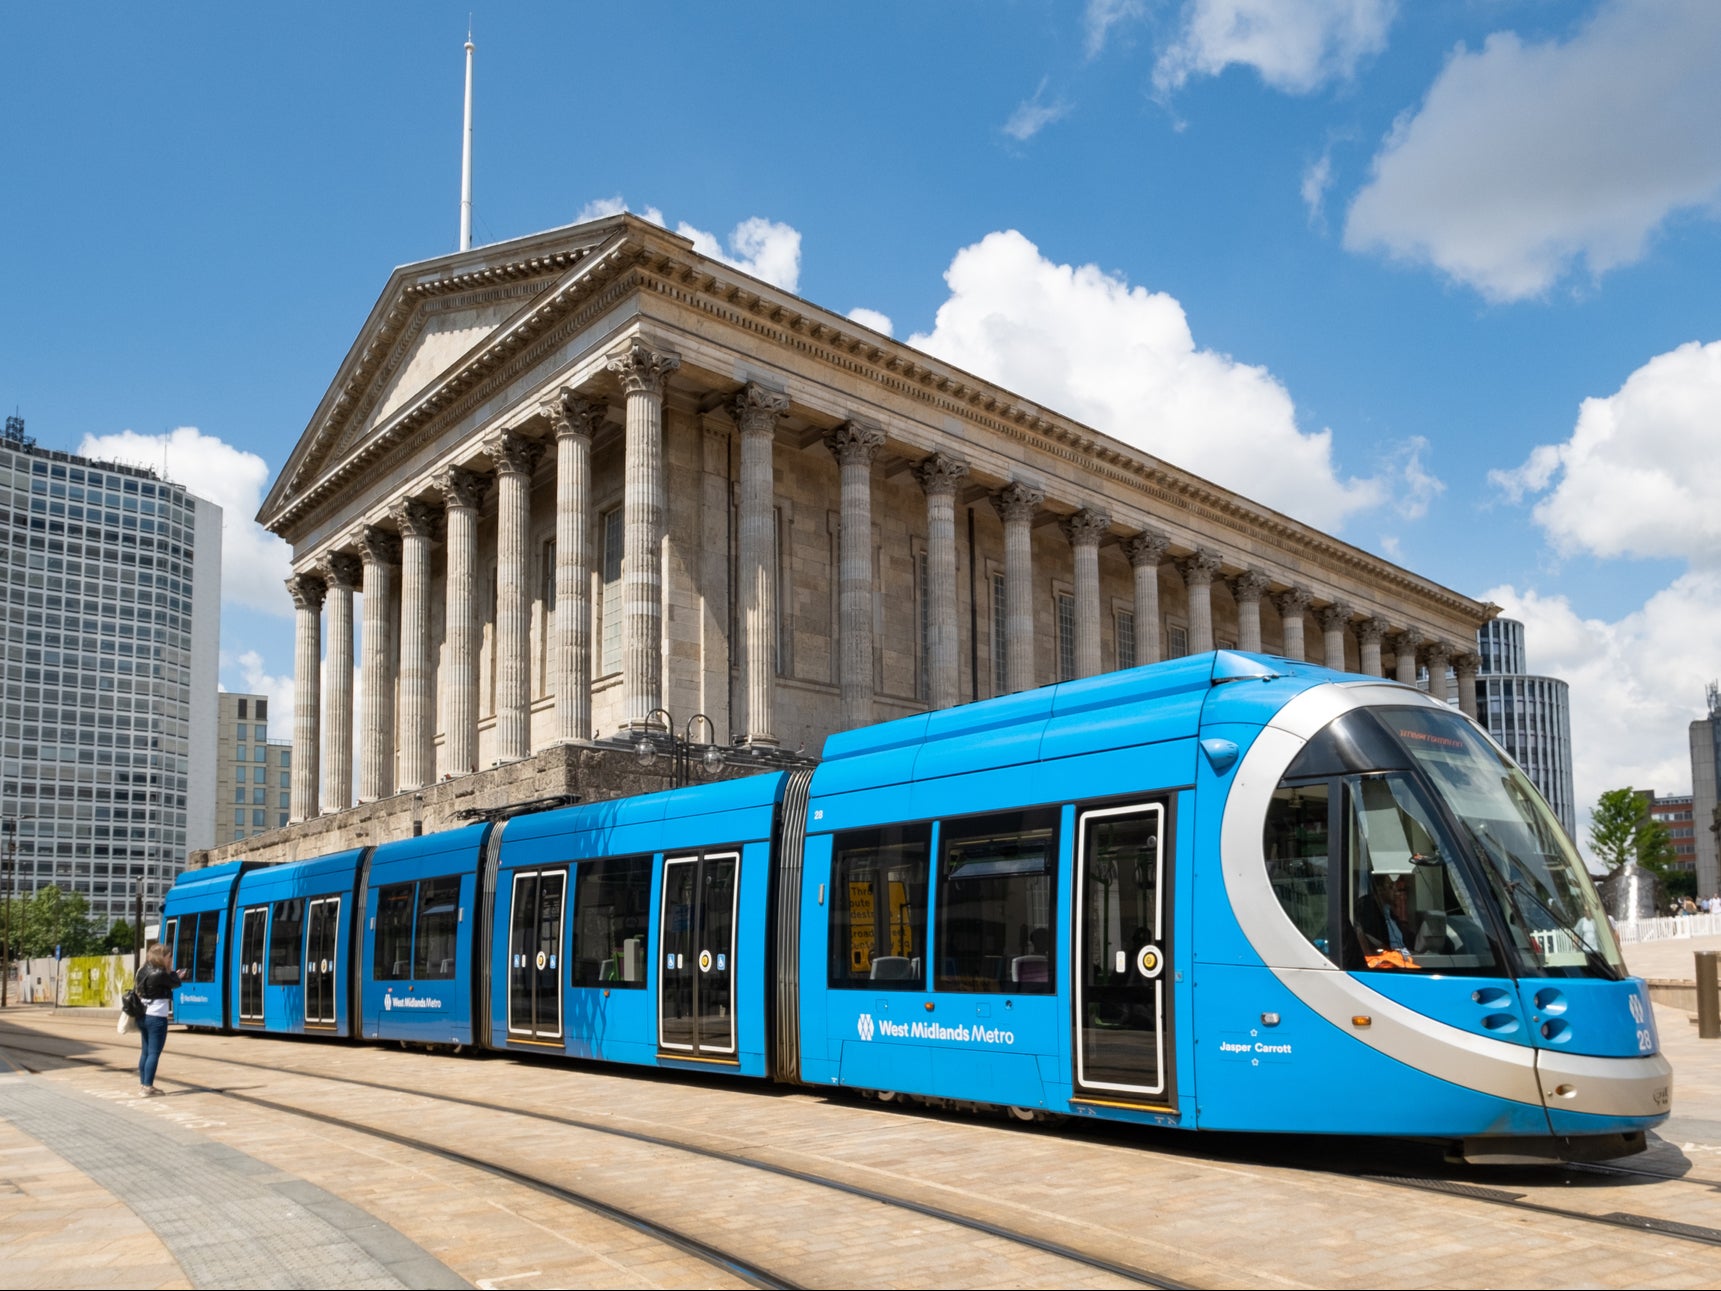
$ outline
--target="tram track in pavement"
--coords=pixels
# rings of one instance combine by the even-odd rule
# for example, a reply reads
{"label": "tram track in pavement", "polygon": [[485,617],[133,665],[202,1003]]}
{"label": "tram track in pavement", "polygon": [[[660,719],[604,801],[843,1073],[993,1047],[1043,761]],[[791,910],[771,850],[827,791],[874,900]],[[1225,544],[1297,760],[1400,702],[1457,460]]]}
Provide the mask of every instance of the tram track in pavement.
{"label": "tram track in pavement", "polygon": [[[1189,1284],[1042,1236],[852,1182],[704,1145],[574,1117],[481,1099],[403,1088],[397,1084],[304,1070],[300,1068],[192,1053],[180,1048],[173,1055],[176,1063],[187,1060],[298,1077],[417,1098],[549,1124],[690,1155],[832,1191],[1039,1252],[1136,1285],[1187,1291]],[[530,1174],[419,1138],[304,1107],[217,1086],[158,1076],[160,1082],[374,1137],[500,1177],[642,1231],[759,1287],[787,1287],[801,1285],[633,1212]],[[105,1038],[44,1037],[40,1032],[14,1030],[0,1023],[0,1052],[24,1053],[111,1070],[134,1066],[16,1042],[18,1034],[36,1041],[52,1039],[76,1046],[131,1051],[131,1046]]]}
{"label": "tram track in pavement", "polygon": [[[1228,1165],[1255,1165],[1325,1175],[1393,1189],[1433,1193],[1517,1212],[1711,1248],[1721,1245],[1721,1229],[1659,1215],[1574,1208],[1536,1199],[1539,1193],[1569,1186],[1574,1178],[1625,1177],[1714,1192],[1721,1189],[1715,1182],[1660,1171],[1606,1163],[1557,1163],[1526,1168],[1539,1172],[1533,1180],[1523,1178],[1524,1167],[1493,1167],[1487,1182],[1448,1177],[1433,1145],[1410,1140],[1368,1140],[1323,1139],[1316,1143],[1288,1136],[1250,1136],[1246,1151],[1216,1150],[1212,1137],[1188,1136],[1188,1141],[1147,1143],[1162,1136],[1157,1130],[1132,1133],[1130,1127],[1077,1122],[1060,1129],[1011,1125],[1011,1130],[1029,1135],[1077,1132],[1085,1142],[1128,1150],[1165,1150],[1185,1160]],[[1146,1285],[1166,1287],[1185,1285],[1143,1270],[969,1216],[846,1181],[708,1146],[565,1115],[448,1094],[413,1091],[416,1096],[476,1109],[509,1114],[694,1155],[832,1189],[1022,1244]],[[379,1091],[401,1092],[399,1085],[230,1058],[203,1058],[199,1060],[297,1075]],[[1379,1163],[1382,1144],[1425,1165],[1383,1170]],[[944,1118],[948,1113],[909,1105],[896,1110],[897,1115]],[[536,1055],[498,1054],[493,1057],[514,1059]],[[103,1038],[100,1046],[125,1048]]]}

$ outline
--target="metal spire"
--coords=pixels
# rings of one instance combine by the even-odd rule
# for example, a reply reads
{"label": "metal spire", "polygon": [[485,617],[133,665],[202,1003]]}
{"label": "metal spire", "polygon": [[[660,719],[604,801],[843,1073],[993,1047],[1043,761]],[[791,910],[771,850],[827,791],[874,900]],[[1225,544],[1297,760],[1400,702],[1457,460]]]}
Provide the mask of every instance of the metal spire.
{"label": "metal spire", "polygon": [[460,238],[459,249],[463,252],[471,248],[473,103],[473,62],[474,46],[469,18],[469,30],[465,45],[466,58],[460,218]]}

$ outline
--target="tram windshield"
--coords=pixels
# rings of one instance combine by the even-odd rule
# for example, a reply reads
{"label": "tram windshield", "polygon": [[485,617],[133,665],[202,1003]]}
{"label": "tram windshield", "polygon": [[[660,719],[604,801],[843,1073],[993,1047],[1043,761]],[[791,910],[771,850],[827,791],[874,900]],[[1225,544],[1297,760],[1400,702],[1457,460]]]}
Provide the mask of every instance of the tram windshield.
{"label": "tram windshield", "polygon": [[1501,976],[1515,960],[1518,972],[1533,976],[1624,976],[1623,961],[1592,882],[1569,838],[1523,773],[1460,715],[1432,708],[1359,709],[1337,720],[1307,745],[1273,796],[1266,822],[1263,854],[1274,893],[1290,918],[1316,947],[1346,970]]}
{"label": "tram windshield", "polygon": [[1519,768],[1460,717],[1432,710],[1392,710],[1382,714],[1433,784],[1477,853],[1517,947],[1531,972],[1624,977],[1624,962],[1596,889],[1576,849],[1537,790]]}

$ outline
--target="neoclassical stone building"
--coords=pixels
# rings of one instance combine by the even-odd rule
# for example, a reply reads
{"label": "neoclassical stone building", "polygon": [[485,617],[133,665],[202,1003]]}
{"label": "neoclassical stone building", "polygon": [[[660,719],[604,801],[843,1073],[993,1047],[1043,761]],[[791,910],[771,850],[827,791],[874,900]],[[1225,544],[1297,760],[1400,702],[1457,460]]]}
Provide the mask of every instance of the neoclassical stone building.
{"label": "neoclassical stone building", "polygon": [[[455,805],[560,789],[604,793],[593,737],[703,714],[717,743],[737,751],[818,750],[837,729],[1219,646],[1281,653],[1411,682],[1456,668],[1460,704],[1474,712],[1475,632],[1494,610],[698,253],[680,236],[621,215],[403,267],[394,272],[258,516],[292,545],[297,629],[292,809],[294,839],[376,841]],[[362,649],[362,702],[355,704],[355,645]]]}

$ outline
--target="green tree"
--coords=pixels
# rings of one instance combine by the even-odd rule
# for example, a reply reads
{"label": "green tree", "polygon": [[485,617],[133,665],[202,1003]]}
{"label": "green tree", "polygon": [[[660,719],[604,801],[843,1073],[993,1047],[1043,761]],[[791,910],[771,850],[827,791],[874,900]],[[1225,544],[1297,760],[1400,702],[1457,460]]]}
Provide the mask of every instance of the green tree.
{"label": "green tree", "polygon": [[12,936],[15,958],[52,956],[57,946],[65,956],[93,954],[106,948],[90,917],[86,899],[80,894],[68,894],[56,886],[47,886],[38,889],[32,896],[15,902],[12,912]]}
{"label": "green tree", "polygon": [[134,948],[135,935],[130,924],[125,919],[116,919],[111,926],[103,943],[105,947],[122,953],[130,953]]}
{"label": "green tree", "polygon": [[1667,827],[1651,816],[1648,796],[1628,787],[1606,791],[1602,794],[1592,815],[1589,842],[1594,854],[1613,874],[1632,859],[1644,869],[1666,880],[1677,856]]}

